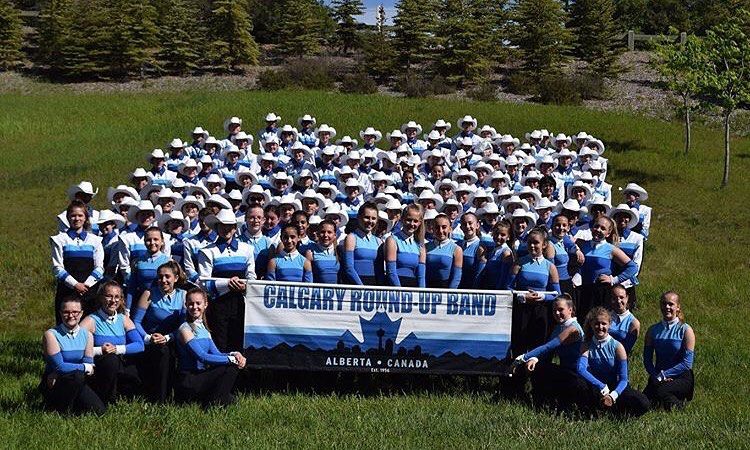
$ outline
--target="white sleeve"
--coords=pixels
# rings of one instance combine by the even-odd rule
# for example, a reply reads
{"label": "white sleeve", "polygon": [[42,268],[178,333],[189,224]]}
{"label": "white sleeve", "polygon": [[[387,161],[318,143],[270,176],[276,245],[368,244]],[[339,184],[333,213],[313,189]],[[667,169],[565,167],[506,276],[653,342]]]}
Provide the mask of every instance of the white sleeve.
{"label": "white sleeve", "polygon": [[648,207],[644,208],[643,213],[642,228],[644,237],[646,237],[649,233],[651,214],[651,208]]}
{"label": "white sleeve", "polygon": [[257,279],[255,267],[255,253],[254,248],[251,244],[247,244],[249,248],[249,254],[245,277],[246,279],[251,281]]}
{"label": "white sleeve", "polygon": [[84,283],[87,287],[91,287],[103,278],[104,270],[103,264],[104,256],[104,252],[101,239],[98,239],[97,243],[94,247],[94,256],[93,254],[94,269]]}
{"label": "white sleeve", "polygon": [[227,279],[204,280],[204,278],[211,278],[213,270],[213,260],[210,249],[203,249],[199,252],[198,259],[198,272],[201,279],[201,283],[209,294],[222,295],[229,291],[229,280]]}
{"label": "white sleeve", "polygon": [[130,253],[129,248],[126,241],[127,234],[119,236],[119,241],[117,245],[118,270],[125,272],[128,276],[131,270],[130,263]]}
{"label": "white sleeve", "polygon": [[54,237],[50,237],[52,267],[53,273],[56,279],[64,282],[69,288],[74,288],[78,281],[66,272],[64,265],[63,254],[63,246]]}

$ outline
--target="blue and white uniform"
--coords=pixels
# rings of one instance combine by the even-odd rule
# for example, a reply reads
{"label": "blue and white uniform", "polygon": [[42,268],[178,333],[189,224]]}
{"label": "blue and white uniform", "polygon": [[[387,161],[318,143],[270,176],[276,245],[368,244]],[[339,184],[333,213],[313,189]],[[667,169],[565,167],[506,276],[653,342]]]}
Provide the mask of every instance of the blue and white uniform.
{"label": "blue and white uniform", "polygon": [[276,265],[275,270],[269,271],[266,275],[266,280],[272,280],[296,282],[313,282],[312,272],[305,270],[305,266],[306,258],[295,249],[291,252],[280,251],[273,259]]}
{"label": "blue and white uniform", "polygon": [[[684,337],[689,326],[677,318],[670,322],[661,321],[650,328],[647,333],[650,338],[650,345],[644,346],[644,365],[650,376],[660,381],[670,378],[675,378],[692,369],[694,358],[694,351],[687,349],[684,345]],[[657,357],[654,363],[654,353]]]}
{"label": "blue and white uniform", "polygon": [[180,324],[184,322],[186,313],[185,306],[185,297],[186,291],[182,289],[175,289],[167,295],[162,291],[156,285],[152,285],[150,289],[150,303],[147,309],[136,308],[132,318],[136,327],[143,336],[145,341],[149,341],[150,334],[157,333],[167,336],[175,332]]}
{"label": "blue and white uniform", "polygon": [[589,343],[588,356],[582,355],[578,361],[578,373],[590,384],[599,390],[604,392],[608,392],[615,398],[621,394],[628,385],[628,373],[627,360],[622,360],[617,358],[616,353],[617,347],[622,344],[608,335],[603,340],[592,339]]}
{"label": "blue and white uniform", "polygon": [[627,310],[622,314],[611,313],[611,319],[609,331],[609,334],[623,345],[628,355],[630,355],[632,349],[636,342],[637,336],[634,332],[630,332],[630,328],[635,318],[629,310]]}
{"label": "blue and white uniform", "polygon": [[93,320],[95,328],[93,333],[94,341],[94,356],[102,354],[101,346],[107,343],[114,345],[116,348],[116,354],[120,355],[127,354],[134,354],[142,352],[144,349],[143,339],[136,328],[126,331],[125,326],[125,315],[121,313],[117,313],[111,316],[101,309],[100,309],[88,316]]}
{"label": "blue and white uniform", "polygon": [[495,247],[484,268],[483,272],[480,276],[480,280],[478,287],[489,290],[495,290],[504,289],[508,281],[512,267],[512,259],[509,260],[505,257],[511,250],[506,243],[499,247]]}
{"label": "blue and white uniform", "polygon": [[347,284],[364,285],[362,284],[375,285],[375,263],[378,251],[381,244],[380,240],[371,233],[366,234],[360,228],[352,232],[355,239],[355,246],[353,250],[344,252],[344,272]]}
{"label": "blue and white uniform", "polygon": [[102,244],[102,238],[86,231],[76,232],[68,228],[68,231],[59,233],[49,238],[52,254],[52,266],[54,275],[58,282],[58,294],[62,295],[74,292],[74,288],[77,283],[82,283],[90,288],[100,281],[104,274],[104,250]]}
{"label": "blue and white uniform", "polygon": [[425,263],[420,262],[420,253],[423,245],[416,241],[413,235],[408,237],[401,230],[391,236],[395,243],[397,248],[396,261],[386,261],[386,273],[388,280],[392,286],[421,287],[425,287]]}
{"label": "blue and white uniform", "polygon": [[255,257],[255,268],[257,279],[264,279],[266,272],[269,258],[269,254],[275,246],[275,243],[261,231],[251,236],[247,228],[239,237],[239,241],[250,244],[253,248]]}
{"label": "blue and white uniform", "polygon": [[527,255],[518,259],[518,265],[521,267],[516,275],[510,275],[506,289],[513,289],[521,291],[526,291],[531,290],[539,292],[544,291],[554,291],[554,293],[544,294],[544,301],[551,301],[555,299],[560,291],[559,283],[553,281],[550,275],[550,267],[554,264],[542,256],[536,257]]}
{"label": "blue and white uniform", "polygon": [[206,370],[210,366],[224,366],[232,364],[229,353],[220,352],[213,341],[210,333],[201,320],[196,320],[191,323],[185,322],[178,329],[189,329],[194,337],[185,344],[181,338],[177,340],[177,346],[180,371],[191,372]]}
{"label": "blue and white uniform", "polygon": [[203,282],[208,293],[213,297],[220,296],[229,292],[229,278],[236,277],[245,280],[256,280],[254,249],[251,245],[234,238],[228,243],[220,238],[200,250],[198,260],[199,265],[198,272],[201,278],[221,278],[217,280],[207,280]]}
{"label": "blue and white uniform", "polygon": [[126,303],[126,309],[130,310],[133,304],[133,301],[137,302],[140,296],[152,283],[157,277],[157,270],[159,266],[168,262],[172,259],[161,251],[153,254],[149,254],[132,262],[132,274],[128,280],[127,284]]}
{"label": "blue and white uniform", "polygon": [[[575,317],[573,317],[556,326],[551,333],[550,340],[544,345],[536,348],[523,355],[523,361],[525,362],[534,358],[551,360],[554,355],[558,356],[561,367],[575,371],[577,368],[579,356],[584,334],[582,328]],[[578,332],[577,334],[578,338],[573,342],[563,344],[559,337],[561,333],[569,327],[574,327]]]}
{"label": "blue and white uniform", "polygon": [[94,365],[93,357],[89,356],[85,356],[85,350],[91,335],[89,331],[78,326],[71,330],[67,328],[64,324],[60,324],[52,328],[47,331],[52,333],[61,351],[53,355],[46,356],[45,375],[55,372],[59,374],[69,373],[77,371],[84,372],[86,369],[85,364]]}
{"label": "blue and white uniform", "polygon": [[200,232],[189,238],[183,239],[183,255],[182,266],[186,273],[187,279],[195,284],[199,276],[197,268],[198,268],[198,256],[202,248],[204,248],[212,243],[216,240],[216,234],[213,230],[207,233]]}
{"label": "blue and white uniform", "polygon": [[475,236],[474,238],[467,240],[462,240],[457,244],[463,249],[463,265],[461,281],[459,285],[459,289],[471,289],[475,287],[477,278],[484,268],[485,264],[478,256],[477,253],[481,245],[481,241],[480,238]]}
{"label": "blue and white uniform", "polygon": [[317,243],[313,243],[308,249],[312,254],[312,261],[311,261],[313,277],[313,282],[327,284],[336,284],[338,281],[338,277],[340,269],[340,265],[336,253],[336,244],[334,243],[327,248]]}
{"label": "blue and white uniform", "polygon": [[[635,264],[637,267],[636,273],[630,278],[621,281],[622,285],[627,288],[633,287],[639,285],[638,276],[642,264],[644,245],[644,237],[640,234],[629,229],[624,229],[620,240],[619,247]],[[615,274],[620,275],[622,272],[621,268],[613,267],[612,269]]]}
{"label": "blue and white uniform", "polygon": [[454,258],[455,251],[458,245],[449,237],[443,241],[432,240],[426,246],[426,286],[432,288],[442,288],[457,289],[460,283],[462,274],[462,267],[457,267]]}

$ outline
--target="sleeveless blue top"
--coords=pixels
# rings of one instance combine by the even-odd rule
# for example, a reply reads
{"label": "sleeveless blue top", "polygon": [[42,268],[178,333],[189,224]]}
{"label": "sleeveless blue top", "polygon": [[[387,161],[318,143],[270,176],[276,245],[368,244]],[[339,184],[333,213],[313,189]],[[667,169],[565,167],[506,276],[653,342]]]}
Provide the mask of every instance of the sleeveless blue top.
{"label": "sleeveless blue top", "polygon": [[359,228],[353,232],[355,237],[354,260],[354,269],[360,276],[375,277],[375,270],[374,265],[380,243],[376,236],[371,234],[367,237]]}
{"label": "sleeveless blue top", "polygon": [[656,354],[656,359],[655,366],[658,371],[662,371],[673,367],[682,361],[684,357],[685,349],[682,344],[688,325],[682,321],[675,324],[670,324],[662,321],[654,325],[650,330],[650,335],[652,344]]}
{"label": "sleeveless blue top", "polygon": [[403,278],[417,278],[417,270],[419,263],[419,257],[422,244],[418,243],[415,239],[408,239],[403,232],[399,232],[392,235],[397,247],[397,256],[396,260],[398,277]]}
{"label": "sleeveless blue top", "polygon": [[471,289],[473,286],[479,266],[479,260],[476,255],[478,250],[481,245],[481,238],[474,238],[471,242],[464,240],[459,243],[463,251],[463,268],[461,281],[459,285],[459,289]]}
{"label": "sleeveless blue top", "polygon": [[616,368],[616,350],[619,342],[609,336],[603,343],[599,343],[596,339],[592,339],[589,344],[589,372],[597,379],[610,386],[615,386],[618,382],[618,374]]}
{"label": "sleeveless blue top", "polygon": [[553,236],[550,237],[550,242],[555,250],[554,263],[558,271],[559,278],[561,281],[571,279],[568,269],[568,265],[571,255],[574,255],[576,251],[576,247],[569,235],[565,235],[561,240]]}
{"label": "sleeveless blue top", "polygon": [[317,243],[312,243],[309,247],[313,257],[312,262],[313,281],[316,283],[335,284],[338,282],[338,274],[341,267],[336,255],[336,248],[335,243],[329,251]]}
{"label": "sleeveless blue top", "polygon": [[114,345],[126,345],[126,332],[124,322],[125,316],[120,313],[115,314],[114,320],[110,321],[106,313],[100,309],[90,315],[95,324],[95,330],[93,334],[94,340],[94,346],[100,346],[106,343]]}
{"label": "sleeveless blue top", "polygon": [[510,250],[510,247],[505,243],[500,247],[496,247],[493,253],[488,259],[484,270],[485,274],[483,280],[485,284],[481,287],[488,290],[497,289],[504,289],[507,284],[512,264],[505,261],[503,256],[505,252]]}
{"label": "sleeveless blue top", "polygon": [[304,275],[304,263],[307,259],[296,250],[290,254],[283,253],[274,257],[276,263],[275,274],[267,274],[269,279],[281,281],[302,282]]}
{"label": "sleeveless blue top", "polygon": [[152,335],[154,333],[167,334],[174,332],[185,319],[185,297],[186,291],[181,289],[175,289],[172,293],[167,296],[156,286],[152,284],[151,293],[151,302],[142,320],[142,326],[145,332]]}
{"label": "sleeveless blue top", "polygon": [[549,274],[552,263],[548,260],[542,257],[534,259],[529,254],[519,259],[520,269],[515,280],[515,289],[520,290],[546,291],[549,281]]}
{"label": "sleeveless blue top", "polygon": [[627,351],[629,352],[625,341],[634,318],[633,314],[628,311],[624,317],[620,318],[620,316],[613,312],[611,315],[612,318],[610,323],[609,334],[615,339],[625,346]]}
{"label": "sleeveless blue top", "polygon": [[449,237],[447,241],[441,244],[436,241],[431,241],[426,246],[426,285],[429,287],[446,287],[450,279],[454,263],[453,259],[455,250],[458,245]]}
{"label": "sleeveless blue top", "polygon": [[612,275],[612,254],[614,246],[607,242],[603,241],[598,243],[594,241],[585,241],[580,247],[585,257],[585,261],[581,267],[580,272],[582,279],[582,284],[594,284],[598,276],[603,274],[608,275]]}

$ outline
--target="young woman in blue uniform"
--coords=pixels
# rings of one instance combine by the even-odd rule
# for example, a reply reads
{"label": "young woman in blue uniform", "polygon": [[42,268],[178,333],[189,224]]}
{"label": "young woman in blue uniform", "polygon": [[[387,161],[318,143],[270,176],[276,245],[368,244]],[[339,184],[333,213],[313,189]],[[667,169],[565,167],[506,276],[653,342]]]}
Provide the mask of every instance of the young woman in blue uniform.
{"label": "young woman in blue uniform", "polygon": [[374,203],[366,202],[359,209],[357,215],[357,228],[346,236],[343,245],[344,260],[343,269],[344,280],[345,284],[362,285],[377,285],[375,263],[381,242],[373,233],[378,221],[378,209]]}
{"label": "young woman in blue uniform", "polygon": [[132,320],[124,314],[124,297],[122,288],[114,280],[103,283],[100,294],[100,308],[82,320],[80,326],[93,334],[94,342],[93,352],[96,369],[93,386],[99,397],[106,403],[111,403],[117,394],[118,388],[129,387],[132,394],[141,384],[137,364],[139,355],[144,349],[143,339]]}
{"label": "young woman in blue uniform", "polygon": [[[556,324],[547,343],[517,357],[514,361],[516,365],[524,364],[526,371],[531,374],[534,399],[543,404],[548,404],[554,407],[556,402],[563,411],[570,407],[575,399],[571,387],[575,386],[578,378],[577,371],[577,365],[581,347],[584,337],[583,331],[575,316],[574,303],[570,295],[563,293],[552,302],[553,308],[553,316]],[[559,364],[553,363],[552,358],[556,355],[559,359]]]}
{"label": "young woman in blue uniform", "polygon": [[[513,266],[505,288],[519,291],[514,296],[514,302],[512,314],[512,353],[517,356],[541,345],[545,342],[548,326],[548,314],[546,304],[556,298],[560,290],[557,269],[554,264],[544,257],[544,253],[549,244],[546,232],[540,229],[532,229],[527,236],[527,241],[528,254],[518,259]],[[544,290],[553,293],[541,294]]]}
{"label": "young woman in blue uniform", "polygon": [[186,295],[186,305],[187,315],[186,320],[177,331],[178,373],[175,389],[175,397],[178,402],[200,402],[204,407],[229,405],[235,401],[232,391],[240,369],[245,368],[246,358],[239,352],[221,353],[214,343],[205,321],[205,312],[208,305],[207,293],[198,287],[188,291]]}
{"label": "young woman in blue uniform", "polygon": [[40,386],[46,408],[61,413],[71,412],[75,414],[91,412],[102,415],[106,410],[106,406],[87,383],[86,377],[94,374],[93,348],[95,343],[92,334],[79,326],[83,311],[81,300],[77,295],[70,295],[60,300],[58,313],[61,318],[61,323],[45,332],[43,338],[44,357],[46,363]]}
{"label": "young woman in blue uniform", "polygon": [[475,213],[467,212],[462,215],[460,228],[463,233],[463,239],[458,243],[463,252],[463,261],[461,281],[459,285],[459,289],[471,289],[476,287],[478,277],[482,272],[486,263],[486,250],[481,244],[479,220]]}
{"label": "young woman in blue uniform", "polygon": [[489,256],[477,286],[483,289],[492,290],[504,289],[507,283],[514,260],[513,252],[509,245],[513,240],[513,229],[512,224],[508,221],[503,219],[494,224],[492,231],[492,237],[495,245]]}
{"label": "young woman in blue uniform", "polygon": [[245,226],[243,231],[239,237],[240,241],[246,242],[252,246],[254,251],[256,274],[258,279],[264,279],[270,253],[273,251],[274,244],[271,239],[263,234],[263,226],[265,222],[264,209],[260,206],[250,206],[245,213]]}
{"label": "young woman in blue uniform", "polygon": [[[605,307],[609,305],[611,285],[620,283],[633,277],[638,269],[635,263],[620,249],[611,242],[618,242],[618,237],[616,227],[612,219],[606,216],[600,216],[592,225],[591,232],[592,240],[577,243],[584,256],[584,261],[580,267],[581,281],[579,300],[579,310],[582,315],[587,313],[594,307]],[[612,271],[612,267],[621,268],[620,274],[615,276]]]}
{"label": "young woman in blue uniform", "polygon": [[612,321],[610,325],[609,334],[623,345],[629,357],[639,335],[640,329],[640,322],[635,317],[629,309],[629,297],[626,289],[623,285],[619,284],[612,287],[611,292],[611,303]]}
{"label": "young woman in blue uniform", "polygon": [[300,238],[300,232],[296,225],[288,224],[282,228],[281,235],[281,250],[273,257],[269,260],[266,275],[266,280],[272,280],[298,282],[312,282],[313,280],[311,265],[310,261],[300,254],[297,248]]}
{"label": "young woman in blue uniform", "polygon": [[432,230],[434,239],[426,245],[426,286],[430,288],[444,288],[455,289],[459,286],[461,279],[463,264],[463,251],[455,242],[451,237],[452,229],[450,219],[445,214],[440,214],[434,220]]}
{"label": "young woman in blue uniform", "polygon": [[582,346],[577,368],[578,375],[586,382],[579,382],[579,386],[576,390],[580,392],[579,406],[586,410],[601,409],[623,415],[634,416],[641,416],[649,410],[650,404],[645,395],[629,386],[627,354],[623,345],[609,335],[609,329],[611,321],[610,313],[602,307],[596,307],[589,312],[586,318],[584,329],[586,340]]}
{"label": "young woman in blue uniform", "polygon": [[53,272],[57,281],[55,300],[56,323],[60,324],[62,320],[58,313],[62,299],[72,295],[81,296],[86,312],[96,309],[95,300],[96,286],[104,275],[104,252],[101,237],[90,231],[89,212],[85,204],[79,200],[74,200],[69,205],[65,213],[70,228],[50,238]]}
{"label": "young woman in blue uniform", "polygon": [[307,250],[305,255],[311,265],[313,277],[313,282],[327,284],[337,284],[340,267],[339,258],[337,252],[337,229],[334,222],[326,219],[319,224],[317,230],[317,242],[313,243]]}
{"label": "young woman in blue uniform", "polygon": [[575,290],[569,268],[572,259],[574,264],[583,263],[583,254],[578,248],[569,233],[570,229],[570,221],[568,217],[559,213],[552,221],[552,228],[550,236],[550,243],[554,251],[554,263],[558,271],[560,283],[561,292],[570,295],[574,302],[577,303]]}
{"label": "young woman in blue uniform", "polygon": [[170,342],[174,339],[176,330],[185,319],[185,290],[176,287],[185,283],[185,276],[179,265],[175,261],[170,261],[157,268],[157,278],[141,296],[133,314],[133,320],[145,343],[145,351],[141,361],[141,373],[146,394],[151,401],[162,402],[167,400],[171,391],[171,386],[170,382],[174,364],[173,352]]}
{"label": "young woman in blue uniform", "polygon": [[426,254],[424,242],[425,229],[422,206],[418,204],[412,204],[407,206],[402,217],[402,229],[388,237],[384,245],[384,256],[387,280],[391,286],[416,287],[426,287],[426,275],[425,268]]}
{"label": "young woman in blue uniform", "polygon": [[164,253],[164,237],[162,231],[157,227],[150,227],[145,232],[143,238],[146,249],[146,254],[139,258],[132,260],[132,268],[126,296],[125,308],[129,311],[139,299],[141,294],[147,289],[156,278],[157,268],[172,259]]}
{"label": "young woman in blue uniform", "polygon": [[667,410],[684,405],[686,401],[692,400],[694,391],[694,382],[693,367],[696,337],[693,329],[685,321],[679,295],[671,290],[661,295],[660,304],[662,321],[650,327],[646,333],[643,358],[645,368],[649,375],[649,381],[644,393],[654,402],[659,404]]}

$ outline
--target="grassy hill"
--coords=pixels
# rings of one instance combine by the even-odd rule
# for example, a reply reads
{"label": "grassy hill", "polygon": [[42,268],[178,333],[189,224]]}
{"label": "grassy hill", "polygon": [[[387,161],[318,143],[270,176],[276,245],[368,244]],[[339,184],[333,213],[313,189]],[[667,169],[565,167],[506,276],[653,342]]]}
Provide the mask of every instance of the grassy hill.
{"label": "grassy hill", "polygon": [[[0,97],[0,132],[3,148],[0,182],[0,378],[0,442],[10,447],[24,445],[146,447],[194,444],[201,446],[256,444],[263,446],[414,447],[490,447],[511,445],[706,446],[745,447],[750,436],[747,330],[745,324],[750,296],[750,221],[749,202],[750,140],[733,141],[732,178],[729,188],[719,190],[722,150],[721,132],[700,128],[695,132],[694,149],[688,157],[681,155],[681,125],[641,117],[576,108],[344,95],[316,92],[191,92],[187,93],[93,95],[57,93]],[[573,421],[492,396],[492,383],[486,379],[478,393],[460,386],[466,380],[448,380],[440,393],[366,397],[289,394],[247,394],[229,410],[204,413],[196,408],[158,407],[137,402],[122,402],[103,418],[65,418],[37,411],[34,391],[42,365],[38,341],[43,330],[52,324],[53,285],[47,237],[55,231],[54,217],[66,206],[66,187],[86,178],[101,190],[94,204],[106,208],[106,187],[126,182],[128,171],[146,164],[145,154],[175,137],[185,138],[196,124],[221,137],[223,119],[233,114],[244,118],[247,131],[256,132],[268,111],[274,111],[290,124],[306,112],[335,127],[340,138],[373,124],[385,133],[412,118],[426,126],[439,116],[452,122],[466,113],[517,137],[537,127],[570,134],[584,129],[605,141],[611,170],[607,178],[616,188],[634,180],[648,189],[653,210],[652,235],[646,248],[637,315],[645,325],[658,321],[656,302],[661,291],[673,288],[682,295],[687,319],[697,332],[696,399],[685,411],[669,414],[654,411],[638,421],[624,422],[607,419]],[[631,382],[641,389],[647,380],[639,357],[631,360]]]}

